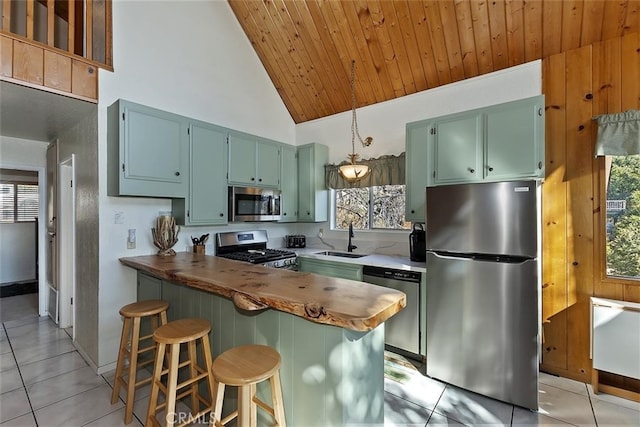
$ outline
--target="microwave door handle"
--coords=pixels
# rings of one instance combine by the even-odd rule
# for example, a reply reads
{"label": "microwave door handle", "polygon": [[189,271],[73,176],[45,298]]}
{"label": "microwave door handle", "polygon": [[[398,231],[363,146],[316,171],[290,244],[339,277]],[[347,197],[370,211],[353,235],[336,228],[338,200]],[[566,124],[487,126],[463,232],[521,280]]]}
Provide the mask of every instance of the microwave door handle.
{"label": "microwave door handle", "polygon": [[274,215],[275,209],[275,197],[273,196],[269,196],[269,215]]}

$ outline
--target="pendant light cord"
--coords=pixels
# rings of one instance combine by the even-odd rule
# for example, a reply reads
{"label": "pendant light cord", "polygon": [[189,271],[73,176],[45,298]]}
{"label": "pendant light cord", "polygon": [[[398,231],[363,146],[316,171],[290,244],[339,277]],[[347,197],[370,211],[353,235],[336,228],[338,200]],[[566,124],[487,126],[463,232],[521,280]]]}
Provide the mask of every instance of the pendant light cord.
{"label": "pendant light cord", "polygon": [[355,60],[352,60],[351,67],[351,84],[352,106],[352,123],[351,127],[352,139],[352,152],[355,153],[355,137],[357,136],[359,141],[363,147],[368,147],[374,138],[368,137],[365,140],[360,136],[357,123],[356,114],[356,108],[355,85]]}

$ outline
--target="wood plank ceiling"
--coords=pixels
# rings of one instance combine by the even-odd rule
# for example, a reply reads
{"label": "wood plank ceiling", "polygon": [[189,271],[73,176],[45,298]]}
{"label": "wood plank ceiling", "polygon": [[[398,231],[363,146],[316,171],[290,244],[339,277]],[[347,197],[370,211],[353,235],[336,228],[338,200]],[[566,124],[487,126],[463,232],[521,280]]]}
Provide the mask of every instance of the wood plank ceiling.
{"label": "wood plank ceiling", "polygon": [[227,0],[295,122],[299,123],[346,111],[351,108],[350,77],[351,60],[356,60],[355,90],[358,108],[521,64],[582,46],[636,32],[640,26],[640,0],[339,0]]}

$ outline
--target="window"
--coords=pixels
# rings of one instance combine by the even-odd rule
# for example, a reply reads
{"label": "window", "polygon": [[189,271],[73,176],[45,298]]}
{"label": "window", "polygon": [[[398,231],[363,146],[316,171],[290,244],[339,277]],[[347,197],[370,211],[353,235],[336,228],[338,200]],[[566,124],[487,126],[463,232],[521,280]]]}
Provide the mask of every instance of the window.
{"label": "window", "polygon": [[348,229],[350,222],[355,229],[411,229],[411,223],[405,221],[405,185],[383,185],[379,186],[356,188],[349,188],[333,190],[335,211],[334,223],[336,229]]}
{"label": "window", "polygon": [[606,201],[605,240],[606,276],[621,278],[640,279],[640,154],[631,156],[607,156],[605,160],[606,190]]}
{"label": "window", "polygon": [[0,182],[0,222],[6,223],[35,221],[35,219],[38,215],[39,211],[39,202],[38,185],[7,182]]}

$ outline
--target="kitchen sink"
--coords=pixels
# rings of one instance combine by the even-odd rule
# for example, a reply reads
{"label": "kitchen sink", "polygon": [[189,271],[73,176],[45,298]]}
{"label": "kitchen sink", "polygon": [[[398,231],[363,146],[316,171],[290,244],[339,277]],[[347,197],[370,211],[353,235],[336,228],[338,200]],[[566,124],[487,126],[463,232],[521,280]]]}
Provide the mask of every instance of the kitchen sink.
{"label": "kitchen sink", "polygon": [[358,254],[346,252],[328,251],[324,251],[320,252],[316,252],[315,254],[320,255],[333,256],[349,258],[360,258],[366,256],[365,254]]}

